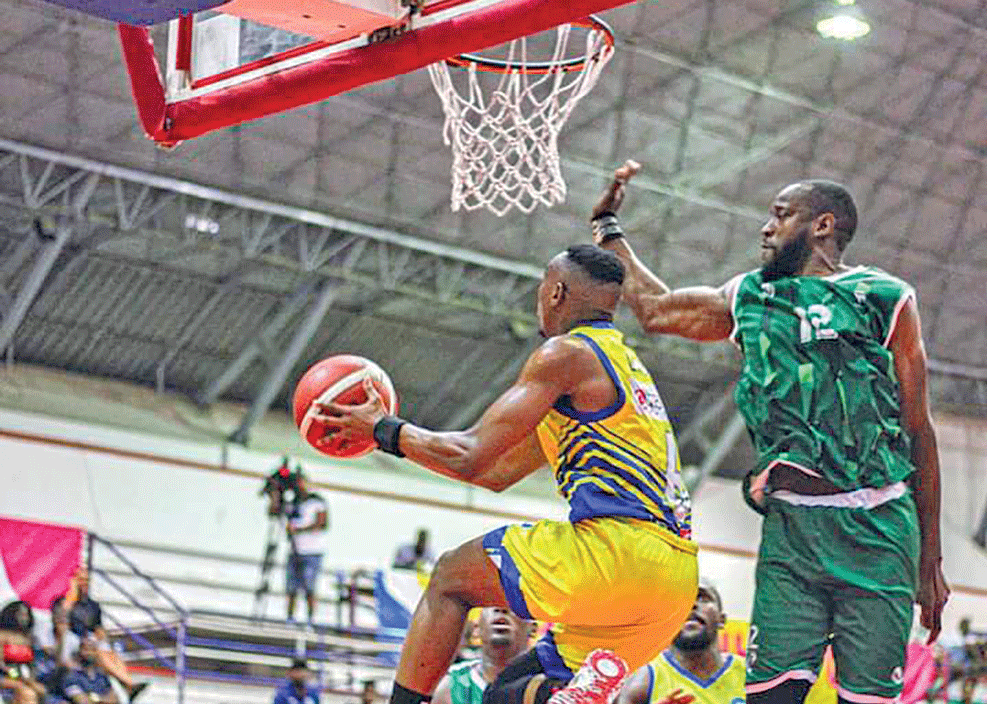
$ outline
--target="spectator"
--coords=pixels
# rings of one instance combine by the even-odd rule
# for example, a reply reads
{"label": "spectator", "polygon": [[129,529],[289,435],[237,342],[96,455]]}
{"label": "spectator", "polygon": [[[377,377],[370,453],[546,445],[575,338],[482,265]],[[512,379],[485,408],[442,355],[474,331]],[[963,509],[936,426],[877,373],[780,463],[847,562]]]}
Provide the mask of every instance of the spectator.
{"label": "spectator", "polygon": [[428,530],[423,528],[418,530],[415,543],[399,546],[393,561],[392,567],[396,569],[416,569],[422,571],[430,571],[435,561],[434,555],[429,544],[430,537]]}
{"label": "spectator", "polygon": [[69,672],[65,677],[63,685],[65,696],[74,704],[117,704],[118,701],[106,673],[98,663],[99,647],[95,639],[91,637],[84,637],[80,645],[77,656],[79,667]]}
{"label": "spectator", "polygon": [[35,632],[34,665],[35,677],[48,690],[48,704],[55,704],[65,701],[63,685],[65,676],[70,669],[74,669],[73,655],[78,652],[81,641],[69,628],[68,615],[64,607],[64,599],[60,597],[54,601],[51,607],[51,628]]}
{"label": "spectator", "polygon": [[46,689],[35,679],[32,667],[34,656],[32,645],[33,614],[29,605],[22,601],[16,601],[4,607],[0,614],[0,683],[0,692],[8,693],[14,704],[34,704],[45,699]]}
{"label": "spectator", "polygon": [[36,628],[35,637],[36,646],[53,658],[64,667],[71,667],[73,663],[73,656],[78,650],[81,640],[70,628],[68,612],[65,606],[65,597],[58,597],[52,603],[50,608],[51,620],[51,629]]}
{"label": "spectator", "polygon": [[307,600],[309,624],[313,624],[316,598],[315,589],[317,580],[321,567],[324,548],[324,534],[328,527],[328,509],[325,500],[318,494],[309,491],[306,478],[299,471],[294,508],[289,516],[287,528],[290,542],[290,552],[286,567],[286,591],[288,595],[287,616],[289,621],[293,621],[297,592],[304,590]]}
{"label": "spectator", "polygon": [[482,704],[485,688],[496,679],[511,660],[528,649],[534,629],[534,622],[521,619],[505,608],[487,607],[482,610],[476,627],[481,645],[481,658],[455,664],[439,684],[433,697],[433,704]]}
{"label": "spectator", "polygon": [[60,603],[56,600],[57,608],[63,609],[68,615],[69,630],[82,640],[92,635],[97,647],[96,660],[100,668],[119,682],[126,692],[131,703],[149,686],[146,682],[135,683],[125,663],[113,649],[102,623],[102,612],[100,604],[89,595],[90,580],[88,571],[84,568],[80,568],[73,579],[69,591]]}
{"label": "spectator", "polygon": [[718,642],[718,632],[726,619],[718,591],[707,583],[701,581],[694,607],[671,647],[652,662],[635,672],[624,686],[616,704],[742,704],[745,700],[745,666],[743,661],[731,654],[721,652]]}
{"label": "spectator", "polygon": [[376,690],[376,684],[374,680],[365,680],[357,704],[375,704],[378,698],[378,694]]}
{"label": "spectator", "polygon": [[319,704],[319,687],[309,684],[311,673],[304,659],[295,659],[287,673],[287,680],[279,686],[276,691],[273,704]]}

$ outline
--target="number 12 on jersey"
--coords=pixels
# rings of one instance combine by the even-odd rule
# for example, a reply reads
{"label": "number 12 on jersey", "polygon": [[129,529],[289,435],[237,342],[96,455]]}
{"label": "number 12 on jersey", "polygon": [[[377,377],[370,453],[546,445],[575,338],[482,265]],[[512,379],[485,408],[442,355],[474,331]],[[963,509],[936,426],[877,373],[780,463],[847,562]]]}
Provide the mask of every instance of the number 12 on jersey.
{"label": "number 12 on jersey", "polygon": [[806,309],[798,306],[794,309],[800,320],[800,343],[810,343],[813,339],[820,340],[830,340],[838,338],[838,332],[826,326],[832,321],[833,315],[832,310],[827,306],[820,304],[812,304]]}

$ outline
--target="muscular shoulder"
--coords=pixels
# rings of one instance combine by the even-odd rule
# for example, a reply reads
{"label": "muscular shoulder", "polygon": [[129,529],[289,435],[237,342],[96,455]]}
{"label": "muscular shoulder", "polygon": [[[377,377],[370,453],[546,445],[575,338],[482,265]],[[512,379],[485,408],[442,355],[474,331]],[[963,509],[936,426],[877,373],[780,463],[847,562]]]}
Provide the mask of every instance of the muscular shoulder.
{"label": "muscular shoulder", "polygon": [[586,341],[574,335],[564,334],[546,340],[536,351],[529,360],[527,370],[532,376],[555,376],[562,370],[568,378],[575,379],[582,374],[591,374],[595,372],[595,365],[596,356]]}

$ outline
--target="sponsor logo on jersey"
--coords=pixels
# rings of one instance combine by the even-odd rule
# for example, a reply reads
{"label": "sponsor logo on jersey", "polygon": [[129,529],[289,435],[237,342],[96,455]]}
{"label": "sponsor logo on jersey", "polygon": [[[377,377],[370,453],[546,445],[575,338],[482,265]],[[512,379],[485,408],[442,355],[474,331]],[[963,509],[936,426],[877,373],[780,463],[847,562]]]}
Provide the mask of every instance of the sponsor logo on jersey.
{"label": "sponsor logo on jersey", "polygon": [[657,390],[653,384],[640,382],[636,379],[630,380],[632,402],[639,413],[648,417],[663,421],[667,421],[668,419],[665,407]]}

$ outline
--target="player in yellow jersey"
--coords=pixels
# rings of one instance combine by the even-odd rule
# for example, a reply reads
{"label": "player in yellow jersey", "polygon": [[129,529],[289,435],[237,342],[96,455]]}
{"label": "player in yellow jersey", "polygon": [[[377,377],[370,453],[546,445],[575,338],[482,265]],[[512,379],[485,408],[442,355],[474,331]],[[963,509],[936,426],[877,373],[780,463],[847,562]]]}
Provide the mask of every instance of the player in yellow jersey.
{"label": "player in yellow jersey", "polygon": [[621,690],[617,704],[742,704],[745,700],[745,660],[728,653],[721,652],[717,635],[726,619],[718,591],[710,584],[701,581],[693,609],[671,647],[633,675]]}
{"label": "player in yellow jersey", "polygon": [[461,432],[435,432],[387,415],[371,385],[366,388],[371,401],[360,406],[324,405],[321,419],[346,438],[374,437],[380,450],[405,457],[443,476],[500,491],[549,462],[560,491],[571,507],[569,520],[509,526],[473,540],[443,555],[417,608],[403,648],[391,704],[427,703],[453,658],[469,609],[481,606],[507,606],[518,616],[557,624],[532,650],[507,667],[484,694],[486,704],[542,704],[552,696],[552,704],[609,704],[626,674],[652,659],[671,642],[692,607],[697,587],[696,547],[690,540],[691,508],[682,480],[673,433],[661,400],[649,374],[612,324],[624,277],[624,267],[617,257],[594,245],[577,245],[556,256],[548,265],[538,291],[537,312],[544,343],[530,356],[515,383],[490,406],[474,426]]}

